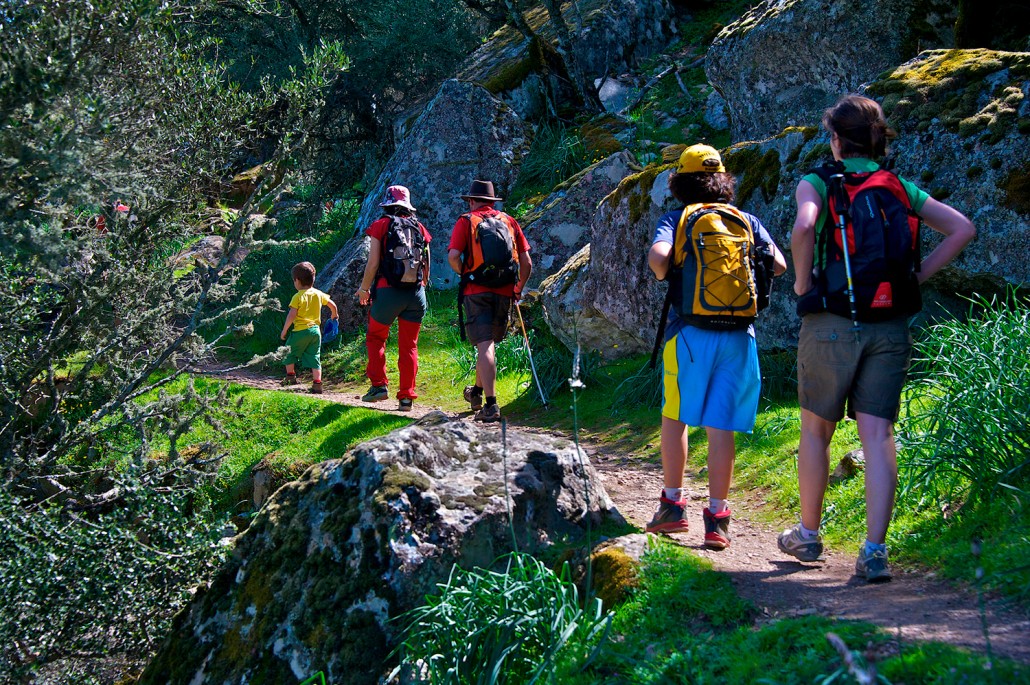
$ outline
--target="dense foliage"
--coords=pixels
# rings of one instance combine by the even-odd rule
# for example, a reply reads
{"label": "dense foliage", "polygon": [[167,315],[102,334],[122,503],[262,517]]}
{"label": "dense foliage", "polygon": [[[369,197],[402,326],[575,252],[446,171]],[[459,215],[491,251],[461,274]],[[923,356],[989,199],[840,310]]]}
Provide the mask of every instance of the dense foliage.
{"label": "dense foliage", "polygon": [[[190,493],[220,454],[212,445],[181,451],[178,440],[196,420],[219,427],[212,408],[223,403],[219,393],[199,393],[191,382],[167,389],[229,331],[268,305],[268,279],[253,289],[238,289],[233,257],[252,246],[248,203],[222,237],[225,249],[215,263],[178,271],[170,258],[202,235],[204,206],[259,141],[269,149],[266,160],[285,160],[300,143],[333,75],[346,65],[338,45],[322,45],[284,80],[267,79],[249,93],[232,84],[219,64],[203,57],[208,44],[187,30],[208,7],[205,3],[54,0],[30,3],[5,3],[0,14],[0,299],[5,315],[0,322],[0,482],[6,493],[0,511],[1,623],[11,649],[3,650],[0,681],[42,668],[62,655],[146,650],[182,597],[185,584],[199,577],[218,554],[203,506]],[[158,434],[167,450],[156,456],[152,447]],[[54,573],[33,579],[32,569],[42,566]]]}
{"label": "dense foliage", "polygon": [[586,609],[581,608],[576,587],[570,580],[566,564],[558,575],[532,556],[515,553],[506,558],[502,571],[479,569],[467,571],[455,566],[448,581],[440,586],[440,594],[427,598],[427,604],[412,611],[404,617],[406,625],[401,652],[405,665],[433,683],[457,685],[548,682],[559,658],[570,658],[562,650],[579,650],[576,661],[584,659],[604,633],[609,623],[597,598],[589,601]]}
{"label": "dense foliage", "polygon": [[1030,410],[1030,357],[1025,346],[1016,342],[1030,339],[1030,309],[1016,300],[1010,305],[978,299],[966,321],[946,321],[929,327],[916,349],[925,362],[909,386],[910,408],[900,436],[905,444],[903,466],[907,470],[905,485],[951,507],[988,502],[1001,495],[1025,499],[1030,491],[1030,428],[1025,420]]}

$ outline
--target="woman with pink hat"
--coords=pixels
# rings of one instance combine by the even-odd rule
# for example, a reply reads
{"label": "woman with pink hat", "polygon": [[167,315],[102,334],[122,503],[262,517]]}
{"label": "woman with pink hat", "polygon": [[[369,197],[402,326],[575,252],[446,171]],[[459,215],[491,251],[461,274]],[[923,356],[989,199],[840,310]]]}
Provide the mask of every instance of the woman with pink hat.
{"label": "woman with pink hat", "polygon": [[371,386],[361,400],[368,402],[378,402],[389,398],[385,353],[385,346],[394,320],[398,320],[398,356],[399,386],[396,394],[400,411],[411,411],[416,397],[415,384],[418,367],[418,337],[427,306],[425,289],[430,273],[429,245],[431,237],[427,230],[414,216],[416,210],[411,204],[409,191],[405,186],[394,185],[387,188],[382,203],[384,216],[373,222],[364,233],[370,237],[368,258],[361,283],[355,294],[362,306],[370,305],[366,342],[368,358],[366,370]]}

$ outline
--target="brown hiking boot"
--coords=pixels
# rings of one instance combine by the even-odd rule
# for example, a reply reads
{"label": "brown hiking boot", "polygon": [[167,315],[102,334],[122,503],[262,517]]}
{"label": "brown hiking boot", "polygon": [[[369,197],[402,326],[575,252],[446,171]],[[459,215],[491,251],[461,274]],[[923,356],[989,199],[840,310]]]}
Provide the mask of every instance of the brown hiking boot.
{"label": "brown hiking boot", "polygon": [[472,386],[466,386],[463,391],[463,398],[469,403],[472,410],[475,411],[482,409],[483,405],[483,389]]}
{"label": "brown hiking boot", "polygon": [[501,414],[499,409],[499,405],[496,404],[486,405],[475,414],[474,418],[476,421],[487,422],[497,422],[501,420]]}
{"label": "brown hiking boot", "polygon": [[323,390],[322,381],[313,381],[310,390],[311,394],[322,394]]}

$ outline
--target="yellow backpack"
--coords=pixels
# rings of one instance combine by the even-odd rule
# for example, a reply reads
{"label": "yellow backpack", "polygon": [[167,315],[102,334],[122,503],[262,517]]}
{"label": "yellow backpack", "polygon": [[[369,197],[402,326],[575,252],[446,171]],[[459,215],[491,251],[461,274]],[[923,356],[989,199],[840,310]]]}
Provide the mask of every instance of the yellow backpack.
{"label": "yellow backpack", "polygon": [[684,210],[674,232],[672,262],[669,287],[673,305],[678,315],[689,324],[700,328],[728,330],[745,328],[756,320],[759,296],[755,275],[755,241],[751,223],[745,215],[733,206],[721,203],[689,204]]}

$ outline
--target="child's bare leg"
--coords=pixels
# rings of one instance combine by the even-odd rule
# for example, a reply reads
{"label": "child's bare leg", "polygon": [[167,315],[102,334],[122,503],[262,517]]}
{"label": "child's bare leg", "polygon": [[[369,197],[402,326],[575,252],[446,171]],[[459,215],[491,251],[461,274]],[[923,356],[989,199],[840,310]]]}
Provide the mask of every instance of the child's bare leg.
{"label": "child's bare leg", "polygon": [[292,364],[286,364],[285,368],[287,375],[296,375],[295,364],[290,363]]}
{"label": "child's bare leg", "polygon": [[322,375],[321,368],[312,369],[312,378],[314,383],[320,383],[322,379]]}

